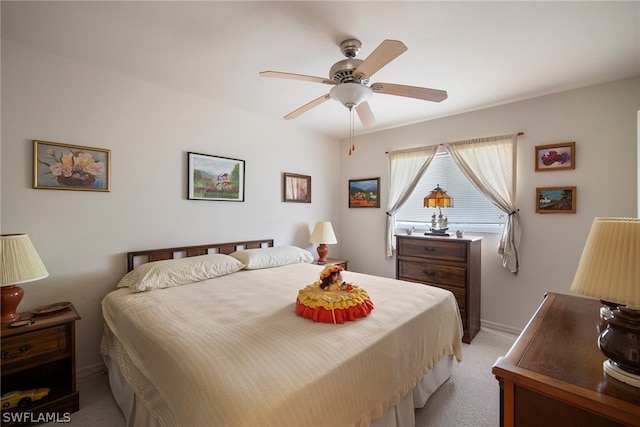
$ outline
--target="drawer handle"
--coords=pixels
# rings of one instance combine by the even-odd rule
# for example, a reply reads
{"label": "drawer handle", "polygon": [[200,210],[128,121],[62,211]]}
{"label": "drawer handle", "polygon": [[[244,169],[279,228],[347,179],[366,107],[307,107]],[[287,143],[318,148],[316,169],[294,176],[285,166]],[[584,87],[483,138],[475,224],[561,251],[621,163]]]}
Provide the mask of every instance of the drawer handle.
{"label": "drawer handle", "polygon": [[437,250],[436,248],[432,247],[424,247],[424,250],[428,252],[436,252]]}
{"label": "drawer handle", "polygon": [[28,344],[27,344],[20,347],[19,348],[17,352],[12,354],[8,354],[6,351],[2,351],[1,354],[1,358],[2,360],[7,359],[12,359],[20,357],[27,353],[28,351],[32,349],[32,345]]}
{"label": "drawer handle", "polygon": [[437,272],[426,270],[424,270],[423,273],[427,276],[433,277],[437,275]]}

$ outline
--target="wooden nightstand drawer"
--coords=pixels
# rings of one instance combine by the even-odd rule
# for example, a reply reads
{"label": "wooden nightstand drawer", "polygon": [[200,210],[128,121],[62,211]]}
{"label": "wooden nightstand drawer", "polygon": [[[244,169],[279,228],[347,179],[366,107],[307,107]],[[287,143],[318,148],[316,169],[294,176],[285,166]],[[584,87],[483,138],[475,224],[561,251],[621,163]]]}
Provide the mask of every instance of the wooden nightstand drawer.
{"label": "wooden nightstand drawer", "polygon": [[455,241],[436,240],[426,241],[423,239],[400,239],[398,242],[398,252],[405,256],[412,256],[424,258],[429,258],[457,262],[466,262],[467,251],[465,245]]}
{"label": "wooden nightstand drawer", "polygon": [[466,268],[453,266],[434,264],[427,262],[417,262],[402,260],[398,262],[398,273],[400,278],[405,279],[409,279],[425,283],[439,285],[447,285],[453,287],[457,287],[464,288],[466,283]]}
{"label": "wooden nightstand drawer", "polygon": [[33,359],[43,356],[50,356],[51,353],[60,352],[61,356],[65,354],[69,351],[68,333],[68,325],[65,324],[52,328],[31,332],[26,335],[18,335],[6,338],[2,342],[1,361],[3,371],[9,369],[14,365],[19,365],[23,366],[28,363]]}

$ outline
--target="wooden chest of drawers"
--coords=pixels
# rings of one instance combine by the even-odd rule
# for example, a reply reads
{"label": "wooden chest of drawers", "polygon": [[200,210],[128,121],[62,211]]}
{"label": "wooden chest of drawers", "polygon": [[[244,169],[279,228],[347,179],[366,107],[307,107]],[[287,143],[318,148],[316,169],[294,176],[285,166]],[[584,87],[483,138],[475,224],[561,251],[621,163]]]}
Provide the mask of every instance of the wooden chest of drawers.
{"label": "wooden chest of drawers", "polygon": [[460,311],[464,331],[463,342],[470,343],[480,328],[480,295],[481,273],[481,237],[475,237],[465,238],[397,235],[397,252],[396,279],[417,282],[439,287],[451,291],[456,297]]}

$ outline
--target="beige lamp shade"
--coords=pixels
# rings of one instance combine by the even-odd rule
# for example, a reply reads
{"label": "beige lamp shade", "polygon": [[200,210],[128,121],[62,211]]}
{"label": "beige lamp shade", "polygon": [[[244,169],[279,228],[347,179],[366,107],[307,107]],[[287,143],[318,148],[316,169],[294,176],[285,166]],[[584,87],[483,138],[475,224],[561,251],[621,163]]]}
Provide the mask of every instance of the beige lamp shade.
{"label": "beige lamp shade", "polygon": [[0,286],[7,286],[30,282],[44,278],[49,275],[36,250],[29,238],[26,234],[2,234],[0,238]]}
{"label": "beige lamp shade", "polygon": [[310,243],[331,244],[336,244],[337,240],[331,222],[317,222],[314,228],[310,238]]}
{"label": "beige lamp shade", "polygon": [[605,301],[625,305],[633,309],[640,309],[640,218],[608,218],[598,217],[594,219],[570,291]]}

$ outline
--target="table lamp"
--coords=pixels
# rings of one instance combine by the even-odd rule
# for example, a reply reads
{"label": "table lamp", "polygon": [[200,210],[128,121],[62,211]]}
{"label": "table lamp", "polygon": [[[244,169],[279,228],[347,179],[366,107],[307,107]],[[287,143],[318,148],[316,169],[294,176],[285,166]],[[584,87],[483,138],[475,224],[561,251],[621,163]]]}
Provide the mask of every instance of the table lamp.
{"label": "table lamp", "polygon": [[326,264],[326,258],[328,254],[328,249],[327,244],[336,244],[337,240],[331,222],[317,222],[310,237],[310,242],[319,244],[317,250],[319,257],[317,264]]}
{"label": "table lamp", "polygon": [[1,234],[0,239],[0,323],[7,323],[19,320],[20,316],[16,311],[24,293],[23,289],[15,285],[42,279],[49,275],[36,250],[29,238],[26,234]]}
{"label": "table lamp", "polygon": [[596,217],[593,222],[570,291],[602,300],[603,306],[600,311],[602,324],[607,327],[602,328],[598,341],[600,350],[608,358],[603,365],[605,374],[636,387],[640,386],[640,218],[610,218]]}
{"label": "table lamp", "polygon": [[438,184],[436,188],[431,191],[424,199],[424,207],[437,207],[439,210],[439,214],[437,222],[435,220],[435,213],[432,220],[431,234],[446,235],[447,226],[447,222],[446,218],[443,219],[441,208],[444,207],[453,207],[453,198],[447,195],[447,193]]}

